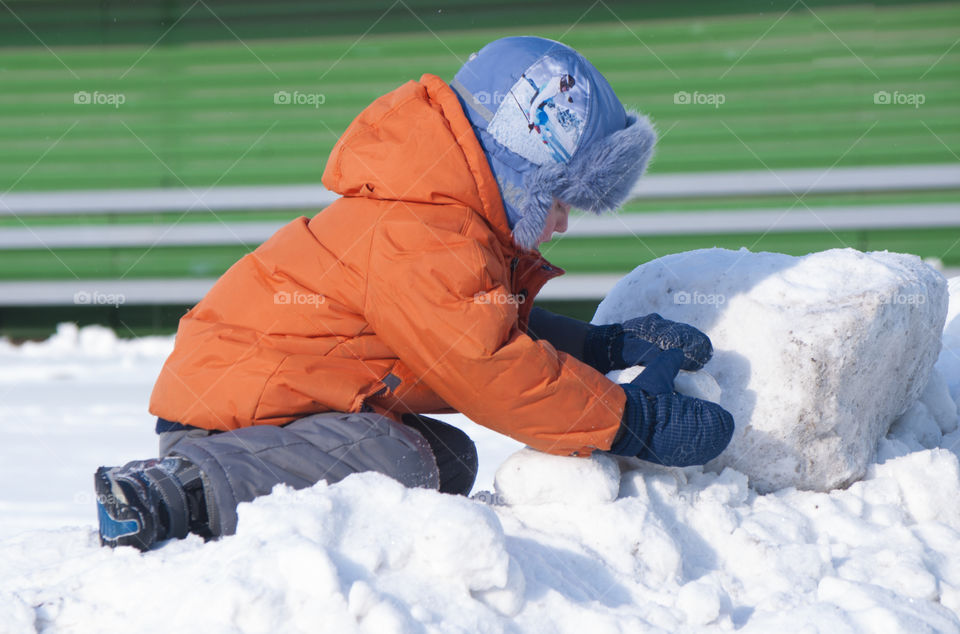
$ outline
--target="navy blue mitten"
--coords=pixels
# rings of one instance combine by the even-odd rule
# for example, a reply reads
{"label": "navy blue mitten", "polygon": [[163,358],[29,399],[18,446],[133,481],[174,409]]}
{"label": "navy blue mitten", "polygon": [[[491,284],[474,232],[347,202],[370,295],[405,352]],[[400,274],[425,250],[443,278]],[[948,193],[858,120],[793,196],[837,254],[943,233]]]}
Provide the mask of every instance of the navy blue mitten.
{"label": "navy blue mitten", "polygon": [[645,316],[631,319],[619,324],[592,326],[586,337],[584,348],[584,360],[603,373],[636,365],[647,365],[660,351],[679,349],[684,353],[681,369],[694,371],[702,368],[712,358],[712,345],[707,335],[690,325],[664,319],[659,314],[653,313]]}
{"label": "navy blue mitten", "polygon": [[672,382],[687,359],[682,350],[674,348],[658,354],[632,383],[620,385],[626,394],[626,403],[620,429],[610,450],[614,454],[636,457],[666,466],[680,466],[701,465],[719,456],[729,443],[734,431],[733,417],[718,404],[676,393]]}
{"label": "navy blue mitten", "polygon": [[661,350],[681,349],[685,358],[680,369],[691,371],[700,370],[710,359],[713,353],[712,345],[707,335],[691,325],[672,321],[662,318],[657,312],[645,316],[631,319],[623,323],[624,341],[622,355],[625,362],[634,365],[631,360],[637,349],[641,355],[645,353],[645,344],[654,344]]}
{"label": "navy blue mitten", "polygon": [[624,324],[615,323],[610,325],[591,326],[587,333],[584,345],[584,361],[599,371],[605,374],[613,370],[639,365],[648,365],[661,351],[660,347],[652,343],[631,338],[629,348],[625,351],[626,335],[624,329]]}

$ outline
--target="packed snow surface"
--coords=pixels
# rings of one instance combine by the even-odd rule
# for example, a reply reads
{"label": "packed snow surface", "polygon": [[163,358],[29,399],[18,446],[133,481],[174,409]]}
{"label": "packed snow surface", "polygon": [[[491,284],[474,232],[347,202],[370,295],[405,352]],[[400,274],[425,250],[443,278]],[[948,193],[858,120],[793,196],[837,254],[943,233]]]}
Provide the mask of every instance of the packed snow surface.
{"label": "packed snow surface", "polygon": [[0,449],[0,632],[576,632],[960,632],[960,484],[956,401],[943,396],[960,394],[960,285],[954,280],[942,351],[933,377],[919,400],[878,443],[877,455],[860,481],[828,493],[787,488],[762,495],[749,486],[747,476],[735,470],[669,469],[598,453],[588,460],[537,454],[459,417],[450,416],[477,440],[483,465],[477,488],[489,490],[477,500],[406,488],[379,474],[358,474],[338,483],[297,491],[284,488],[241,508],[238,535],[205,544],[197,536],[142,554],[130,548],[100,549],[93,526],[92,471],[97,466],[150,456],[156,447],[146,403],[154,379],[173,342],[169,337],[122,342],[106,329],[64,327],[47,342],[17,346],[0,341],[0,409],[5,440]]}
{"label": "packed snow surface", "polygon": [[[722,388],[719,403],[735,417],[735,438],[711,467],[732,467],[749,476],[752,487],[766,493],[789,486],[825,492],[860,479],[874,459],[877,443],[898,417],[911,408],[925,389],[940,351],[948,298],[946,279],[916,256],[884,252],[863,253],[852,249],[838,249],[797,257],[775,253],[706,249],[667,256],[637,267],[613,288],[598,308],[594,323],[615,323],[656,311],[666,318],[695,325],[710,336],[716,353],[706,368]],[[941,382],[930,399],[950,400]],[[937,421],[941,426],[953,423],[942,418]]]}

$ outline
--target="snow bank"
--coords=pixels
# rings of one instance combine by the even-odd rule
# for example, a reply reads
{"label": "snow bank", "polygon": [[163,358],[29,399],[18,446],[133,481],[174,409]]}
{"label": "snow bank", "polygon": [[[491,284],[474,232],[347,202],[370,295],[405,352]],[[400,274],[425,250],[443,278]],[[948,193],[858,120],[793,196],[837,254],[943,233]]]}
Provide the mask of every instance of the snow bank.
{"label": "snow bank", "polygon": [[942,504],[960,495],[957,455],[942,448],[892,457],[846,490],[818,493],[789,489],[763,496],[749,488],[746,476],[728,468],[718,475],[698,468],[664,469],[632,459],[549,457],[526,450],[506,461],[497,480],[501,503],[492,505],[424,490],[408,490],[379,474],[358,474],[330,487],[323,483],[299,492],[279,486],[272,495],[241,507],[238,535],[205,544],[195,536],[142,555],[130,548],[100,549],[92,528],[32,532],[0,543],[0,611],[6,631],[97,632],[127,631],[284,632],[675,632],[679,631],[960,632],[960,515],[955,504]]}
{"label": "snow bank", "polygon": [[[919,401],[925,409],[903,417],[879,444],[877,459],[858,483],[825,493],[790,488],[759,494],[737,470],[668,469],[599,454],[589,459],[554,457],[526,450],[509,457],[516,443],[487,436],[481,444],[481,463],[500,465],[489,504],[423,490],[406,490],[386,477],[366,473],[297,492],[284,488],[241,508],[239,534],[206,545],[197,536],[142,554],[129,548],[101,550],[91,525],[56,528],[49,515],[0,503],[0,523],[33,521],[30,531],[0,541],[0,632],[386,632],[701,632],[960,633],[960,435],[943,395],[960,386],[960,373],[945,371],[946,349]],[[0,343],[0,357],[12,367],[46,369],[35,377],[0,376],[5,416],[0,461],[10,477],[0,478],[0,501],[50,496],[30,485],[58,470],[68,456],[80,466],[73,486],[89,494],[92,467],[105,462],[97,452],[107,448],[125,459],[141,456],[133,445],[117,447],[117,430],[128,424],[149,427],[149,421],[126,420],[142,408],[162,358],[116,341],[107,355],[82,350],[76,341],[55,354],[40,344],[28,350]],[[84,360],[98,372],[98,382],[55,370],[61,362],[70,368]],[[952,284],[950,315],[960,313],[960,285]],[[99,444],[62,433],[75,427]],[[118,411],[104,411],[101,403],[111,396]],[[707,380],[684,389],[713,389]],[[66,399],[70,408],[60,411],[52,403]],[[92,494],[83,503],[93,518]],[[45,407],[36,407],[38,393],[46,395]],[[39,443],[50,451],[30,452]],[[62,424],[69,411],[75,423]]]}
{"label": "snow bank", "polygon": [[[75,323],[59,323],[56,334],[41,342],[28,341],[15,345],[5,338],[0,338],[0,384],[36,380],[66,380],[79,379],[88,380],[101,376],[107,376],[115,382],[118,378],[115,371],[119,365],[131,370],[146,360],[164,360],[173,349],[173,337],[146,337],[134,339],[120,339],[111,329],[100,326],[89,326],[79,329]],[[140,376],[131,376],[138,381]]]}
{"label": "snow bank", "polygon": [[723,389],[719,402],[733,414],[737,426],[731,445],[711,466],[717,470],[730,466],[748,475],[758,491],[773,491],[787,486],[824,491],[850,484],[863,476],[874,455],[877,442],[923,392],[940,349],[940,340],[947,308],[947,286],[941,275],[915,256],[839,249],[798,257],[780,254],[710,249],[668,256],[640,266],[621,280],[600,305],[593,322],[610,323],[653,312],[697,326],[709,334],[717,352],[706,368]]}
{"label": "snow bank", "polygon": [[19,619],[0,626],[20,633],[48,627],[56,631],[102,632],[137,631],[258,631],[400,632],[442,628],[451,617],[463,631],[477,631],[519,611],[524,599],[524,577],[506,550],[505,534],[494,512],[480,503],[424,490],[410,490],[379,474],[357,474],[330,488],[325,483],[297,492],[281,486],[271,495],[241,506],[238,534],[206,545],[196,536],[141,556],[130,548],[100,549],[91,530],[67,530],[8,540],[0,548],[7,572],[0,582],[0,613]]}

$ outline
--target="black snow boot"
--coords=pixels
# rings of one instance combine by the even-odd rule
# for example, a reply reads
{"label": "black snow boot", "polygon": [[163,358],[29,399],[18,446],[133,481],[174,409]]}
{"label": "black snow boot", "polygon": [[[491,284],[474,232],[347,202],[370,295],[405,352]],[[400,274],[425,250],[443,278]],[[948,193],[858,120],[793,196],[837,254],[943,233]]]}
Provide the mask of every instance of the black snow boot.
{"label": "black snow boot", "polygon": [[209,538],[206,508],[200,470],[196,465],[181,457],[174,456],[158,460],[132,461],[121,467],[99,467],[95,474],[95,483],[101,545],[113,547],[131,545],[145,552],[157,542],[173,538],[184,538],[190,531]]}

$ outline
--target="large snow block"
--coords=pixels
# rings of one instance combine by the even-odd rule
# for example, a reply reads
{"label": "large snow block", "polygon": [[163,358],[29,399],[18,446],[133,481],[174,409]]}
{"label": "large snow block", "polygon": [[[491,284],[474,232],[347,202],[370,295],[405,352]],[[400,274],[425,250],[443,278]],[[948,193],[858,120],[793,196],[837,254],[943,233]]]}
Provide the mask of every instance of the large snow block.
{"label": "large snow block", "polygon": [[709,335],[715,347],[714,359],[704,369],[716,378],[722,390],[719,402],[735,417],[736,431],[729,447],[708,468],[731,467],[748,475],[754,488],[762,493],[786,487],[824,491],[845,486],[861,478],[875,454],[877,442],[922,393],[938,356],[947,308],[947,284],[942,276],[915,256],[884,252],[863,253],[852,249],[839,249],[797,257],[782,254],[708,249],[667,256],[640,266],[621,280],[599,306],[593,324],[614,323],[651,312],[696,326]]}

